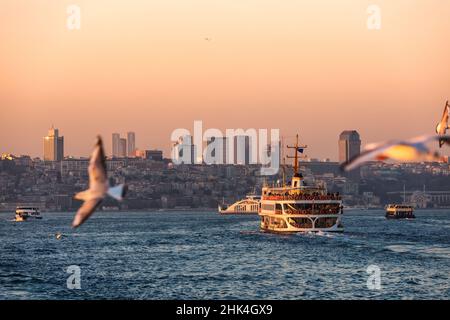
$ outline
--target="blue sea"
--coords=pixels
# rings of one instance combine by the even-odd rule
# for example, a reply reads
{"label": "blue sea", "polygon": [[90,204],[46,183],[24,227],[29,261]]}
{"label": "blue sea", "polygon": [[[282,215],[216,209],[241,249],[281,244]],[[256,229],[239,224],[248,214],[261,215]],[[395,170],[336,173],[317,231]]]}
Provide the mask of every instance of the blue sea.
{"label": "blue sea", "polygon": [[[215,212],[173,212],[98,212],[79,229],[71,230],[72,213],[43,213],[44,220],[19,223],[11,222],[12,213],[0,213],[0,299],[290,299],[450,299],[450,210],[435,211],[417,211],[415,220],[385,220],[383,211],[346,211],[344,222],[346,230],[343,234],[324,233],[281,235],[259,232],[259,220],[257,216],[220,216]],[[67,284],[69,266],[78,266],[80,271],[80,289],[68,289]],[[370,276],[366,269],[372,265],[379,269],[380,288],[366,285]],[[62,239],[56,240],[57,231],[63,234]]]}

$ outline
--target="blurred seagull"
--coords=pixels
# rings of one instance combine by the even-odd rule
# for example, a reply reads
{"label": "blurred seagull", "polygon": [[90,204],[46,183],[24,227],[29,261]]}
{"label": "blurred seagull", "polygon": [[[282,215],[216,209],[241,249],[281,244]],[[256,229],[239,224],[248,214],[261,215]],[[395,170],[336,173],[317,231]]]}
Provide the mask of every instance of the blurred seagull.
{"label": "blurred seagull", "polygon": [[[449,102],[447,100],[444,110],[443,115],[441,120],[436,127],[436,133],[440,136],[446,135],[447,129],[449,129],[448,122],[449,118],[450,106]],[[439,147],[441,148],[445,143],[445,141],[439,140]]]}
{"label": "blurred seagull", "polygon": [[108,195],[119,201],[123,199],[127,190],[126,185],[119,185],[114,187],[110,187],[108,182],[104,150],[102,140],[100,136],[98,136],[94,151],[92,153],[88,169],[89,177],[89,189],[81,192],[75,195],[75,199],[81,200],[85,201],[79,209],[74,218],[72,225],[75,228],[79,226],[92,215],[103,199]]}
{"label": "blurred seagull", "polygon": [[425,145],[432,141],[437,141],[450,144],[450,136],[444,136],[426,135],[408,140],[397,140],[381,143],[367,145],[361,154],[355,157],[346,163],[344,163],[341,167],[343,171],[350,171],[359,167],[366,162],[378,160],[379,161],[390,160],[405,161],[440,161],[444,159],[437,152],[433,152]]}

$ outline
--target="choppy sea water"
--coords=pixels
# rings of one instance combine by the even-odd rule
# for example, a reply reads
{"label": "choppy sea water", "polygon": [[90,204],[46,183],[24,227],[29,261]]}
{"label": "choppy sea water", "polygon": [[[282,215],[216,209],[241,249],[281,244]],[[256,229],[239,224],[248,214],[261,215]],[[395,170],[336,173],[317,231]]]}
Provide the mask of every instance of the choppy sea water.
{"label": "choppy sea water", "polygon": [[[347,231],[341,235],[332,233],[280,235],[259,232],[258,216],[221,216],[213,212],[98,212],[76,231],[70,228],[72,213],[43,213],[44,220],[21,223],[11,223],[12,213],[0,213],[0,299],[450,299],[450,210],[416,212],[417,220],[385,220],[383,211],[346,211],[344,223]],[[67,268],[72,265],[80,266],[81,273],[81,289],[68,289],[66,282],[68,277]],[[367,286],[369,264],[380,267],[381,290],[370,290]],[[60,241],[55,238],[56,231],[64,235]]]}

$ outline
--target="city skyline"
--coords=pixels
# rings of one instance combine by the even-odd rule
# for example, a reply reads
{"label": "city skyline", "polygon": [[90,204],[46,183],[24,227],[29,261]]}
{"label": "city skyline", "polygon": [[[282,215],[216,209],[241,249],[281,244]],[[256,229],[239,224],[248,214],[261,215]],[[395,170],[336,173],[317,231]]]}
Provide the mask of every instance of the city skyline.
{"label": "city skyline", "polygon": [[[180,148],[176,148],[177,145],[183,149],[188,145],[191,145],[192,158],[195,159],[196,146],[193,142],[193,137],[189,135],[180,137],[177,143],[171,142],[172,147],[167,153],[163,150],[150,146],[141,149],[135,146],[136,133],[132,131],[126,132],[127,138],[121,138],[120,133],[112,132],[111,147],[110,151],[107,149],[106,155],[111,158],[150,158],[146,155],[152,151],[161,152],[165,158],[180,157],[175,154],[182,152]],[[229,145],[227,137],[210,137],[203,141],[203,148],[208,148],[209,144],[215,139],[219,139],[225,141],[218,145],[220,154],[219,158],[223,158],[223,164],[230,162],[233,164],[251,164],[252,154],[252,147],[251,136],[245,135],[233,135],[232,144],[233,151],[230,160],[228,155],[228,151]],[[341,164],[347,162],[360,153],[362,149],[362,142],[358,130],[345,130],[340,133],[337,142],[337,156],[321,158],[305,154],[304,158],[309,161],[337,162]],[[29,156],[33,158],[40,158],[44,160],[59,161],[65,158],[85,158],[89,156],[82,155],[66,154],[64,146],[64,137],[59,135],[59,129],[52,127],[43,139],[43,148],[41,154],[34,156],[28,153],[15,154],[11,152],[0,152],[0,155]],[[280,147],[280,164],[285,153],[288,152],[286,137],[281,136],[279,141]],[[268,144],[265,150],[270,156],[270,144]],[[134,152],[132,152],[129,143],[131,139]],[[212,157],[216,153],[212,150]],[[53,148],[48,147],[53,144]],[[257,140],[255,144],[259,144]],[[183,141],[187,139],[190,141]]]}
{"label": "city skyline", "polygon": [[[202,119],[206,126],[217,128],[279,128],[284,136],[294,136],[297,132],[309,146],[311,157],[337,159],[336,137],[345,129],[356,129],[364,139],[363,144],[397,138],[402,139],[433,132],[449,94],[450,80],[449,42],[450,24],[446,14],[450,11],[450,3],[441,1],[376,1],[382,11],[382,26],[380,30],[368,30],[366,25],[368,1],[316,1],[311,3],[266,1],[249,1],[238,3],[219,1],[201,1],[202,6],[194,7],[182,1],[156,3],[138,2],[123,4],[112,1],[105,12],[102,2],[77,0],[82,10],[81,30],[68,30],[65,23],[67,2],[42,1],[29,3],[5,0],[0,11],[0,28],[2,55],[0,85],[0,117],[4,120],[0,132],[0,153],[41,155],[41,135],[53,123],[64,129],[66,155],[88,156],[97,133],[107,138],[115,130],[125,133],[129,127],[139,134],[143,146],[161,149],[168,155],[171,147],[170,132]],[[15,130],[18,122],[28,130]],[[105,147],[111,152],[109,140]]]}

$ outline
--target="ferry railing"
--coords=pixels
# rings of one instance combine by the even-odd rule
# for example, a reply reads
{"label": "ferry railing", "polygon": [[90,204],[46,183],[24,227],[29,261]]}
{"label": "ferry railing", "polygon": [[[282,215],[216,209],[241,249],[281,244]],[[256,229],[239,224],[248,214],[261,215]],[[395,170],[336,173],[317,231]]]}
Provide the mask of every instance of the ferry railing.
{"label": "ferry railing", "polygon": [[291,215],[297,215],[295,214],[302,215],[333,215],[340,214],[341,212],[340,208],[335,208],[337,209],[322,209],[302,210],[297,210],[285,209],[285,213]]}
{"label": "ferry railing", "polygon": [[298,196],[276,196],[270,195],[272,196],[263,196],[262,198],[263,200],[282,201],[296,200],[317,201],[330,201],[328,200],[337,201],[341,201],[343,197],[339,196],[304,196],[306,195]]}

